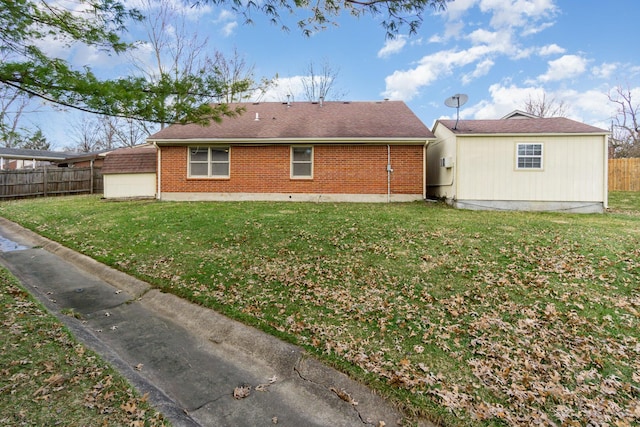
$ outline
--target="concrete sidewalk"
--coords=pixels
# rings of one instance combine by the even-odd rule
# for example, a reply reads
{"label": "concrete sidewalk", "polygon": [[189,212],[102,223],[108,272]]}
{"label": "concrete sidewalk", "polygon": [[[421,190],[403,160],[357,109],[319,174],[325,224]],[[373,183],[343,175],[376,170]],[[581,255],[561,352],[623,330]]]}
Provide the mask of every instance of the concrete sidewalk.
{"label": "concrete sidewalk", "polygon": [[[318,362],[299,348],[209,310],[153,289],[149,285],[59,245],[0,217],[0,263],[10,270],[45,306],[62,320],[79,340],[97,352],[127,377],[141,393],[149,393],[150,402],[177,426],[296,426],[396,426],[402,421],[402,414],[387,402],[347,376]],[[234,389],[242,386],[250,386],[249,397],[234,399]],[[79,313],[80,320],[60,313],[66,309]]]}

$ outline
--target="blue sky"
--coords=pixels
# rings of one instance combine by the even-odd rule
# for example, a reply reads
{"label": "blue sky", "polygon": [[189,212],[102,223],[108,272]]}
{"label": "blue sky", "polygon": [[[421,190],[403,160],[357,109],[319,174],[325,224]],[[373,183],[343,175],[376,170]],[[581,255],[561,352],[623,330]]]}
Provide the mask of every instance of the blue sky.
{"label": "blue sky", "polygon": [[[547,98],[564,102],[569,118],[607,128],[616,109],[606,97],[617,85],[632,89],[636,103],[640,98],[640,0],[456,0],[450,3],[446,12],[425,14],[423,24],[415,35],[400,34],[396,39],[387,40],[380,22],[383,16],[354,18],[348,15],[340,16],[337,25],[306,38],[295,26],[296,17],[291,17],[291,31],[285,32],[260,15],[254,15],[254,25],[243,24],[243,17],[234,14],[227,8],[210,6],[188,10],[190,21],[201,37],[207,36],[209,49],[230,55],[234,49],[255,67],[255,78],[278,76],[278,86],[261,99],[265,101],[283,101],[289,92],[295,101],[304,101],[299,83],[311,60],[318,66],[326,62],[339,73],[336,83],[344,101],[362,101],[388,99],[405,101],[427,126],[431,127],[437,118],[455,117],[455,110],[444,105],[444,99],[457,93],[467,94],[470,101],[460,109],[462,119],[500,118],[514,109],[522,109],[529,96],[535,99],[546,93]],[[92,64],[95,71],[109,73],[119,61],[85,49],[78,49],[71,53],[71,61],[78,65]],[[46,135],[60,135],[60,123],[56,129],[43,126]]]}

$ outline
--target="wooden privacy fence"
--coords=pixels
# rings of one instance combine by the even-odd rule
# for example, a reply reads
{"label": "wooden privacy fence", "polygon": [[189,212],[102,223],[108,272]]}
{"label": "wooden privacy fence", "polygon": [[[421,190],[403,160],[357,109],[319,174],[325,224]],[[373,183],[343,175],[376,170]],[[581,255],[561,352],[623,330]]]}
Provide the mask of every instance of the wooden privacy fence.
{"label": "wooden privacy fence", "polygon": [[609,159],[609,166],[608,183],[609,191],[640,191],[640,158],[620,158],[618,159]]}
{"label": "wooden privacy fence", "polygon": [[46,196],[103,193],[103,180],[101,170],[96,168],[42,168],[39,169],[0,171],[0,199]]}

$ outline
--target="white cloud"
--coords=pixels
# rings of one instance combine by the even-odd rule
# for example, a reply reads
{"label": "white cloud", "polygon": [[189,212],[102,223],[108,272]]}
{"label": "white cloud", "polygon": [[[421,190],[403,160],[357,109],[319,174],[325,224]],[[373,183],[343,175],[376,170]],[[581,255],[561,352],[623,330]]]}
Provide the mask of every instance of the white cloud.
{"label": "white cloud", "polygon": [[467,84],[480,77],[487,75],[494,65],[494,61],[490,59],[485,59],[477,64],[475,69],[473,72],[466,74],[462,77],[462,83],[466,85]]}
{"label": "white cloud", "polygon": [[534,35],[543,31],[548,28],[553,26],[556,22],[546,22],[542,23],[538,23],[537,25],[533,26],[529,26],[525,28],[521,35],[524,36],[529,36]]}
{"label": "white cloud", "polygon": [[600,65],[592,67],[591,71],[593,75],[599,78],[605,79],[609,79],[618,69],[618,64],[612,63],[604,63]]}
{"label": "white cloud", "polygon": [[538,52],[540,56],[545,56],[558,54],[562,54],[566,52],[566,49],[563,48],[554,43],[554,44],[544,46],[539,49]]}
{"label": "white cloud", "polygon": [[423,57],[414,68],[407,70],[398,70],[385,78],[386,88],[382,95],[391,99],[409,100],[416,96],[422,87],[431,85],[443,76],[451,75],[457,69],[462,68],[474,63],[478,62],[474,71],[463,75],[462,82],[467,84],[476,78],[485,75],[494,64],[492,57],[498,54],[512,53],[514,49],[507,37],[493,37],[491,33],[485,32],[478,32],[475,40],[486,40],[495,41],[495,44],[479,44],[463,50],[444,50]]}
{"label": "white cloud", "polygon": [[235,14],[231,11],[223,9],[214,20],[213,22],[215,23],[219,23],[234,20],[235,18]]}
{"label": "white cloud", "polygon": [[[468,84],[479,77],[487,75],[494,66],[497,57],[505,56],[512,60],[527,58],[538,52],[536,48],[522,47],[519,38],[524,34],[532,34],[539,29],[553,25],[552,19],[557,11],[554,0],[457,0],[447,4],[447,11],[443,15],[447,20],[443,34],[432,36],[429,41],[435,43],[445,43],[452,39],[467,40],[472,47],[444,50],[425,56],[413,68],[406,70],[398,70],[385,78],[386,86],[383,95],[390,98],[408,100],[417,95],[421,88],[428,86],[444,76],[460,73],[462,84]],[[464,35],[465,26],[469,21],[465,20],[467,12],[476,7],[490,18],[490,25],[484,25]],[[541,48],[539,53],[546,55],[565,53],[563,49],[557,45],[554,44]],[[558,69],[550,68],[550,72],[540,78],[550,80],[560,76]],[[470,71],[460,70],[472,64],[476,64],[474,70]],[[571,69],[577,72],[577,64]]]}
{"label": "white cloud", "polygon": [[455,1],[448,3],[447,6],[446,14],[449,20],[456,20],[462,17],[462,15],[477,4],[480,0],[455,0]]}
{"label": "white cloud", "polygon": [[475,30],[466,37],[475,45],[482,44],[494,44],[499,43],[500,39],[503,34],[496,32],[489,31],[482,29]]}
{"label": "white cloud", "polygon": [[398,53],[403,49],[407,42],[407,37],[401,35],[393,39],[387,40],[384,46],[379,50],[377,54],[378,58],[385,58],[397,53]]}
{"label": "white cloud", "polygon": [[551,17],[555,14],[556,10],[553,0],[480,0],[480,11],[487,13],[491,13],[492,17],[490,23],[493,28],[516,27],[522,27],[527,32],[533,31],[541,25],[538,21],[547,19]]}
{"label": "white cloud", "polygon": [[459,51],[450,50],[442,51],[423,57],[415,68],[403,71],[398,70],[385,78],[386,86],[383,96],[392,99],[409,100],[416,96],[421,87],[429,85],[436,81],[442,76],[450,74],[454,68],[465,66],[470,64],[488,53],[488,48],[485,46],[477,46],[467,50]]}
{"label": "white cloud", "polygon": [[480,102],[475,105],[471,105],[464,111],[465,115],[475,119],[499,119],[515,109],[523,110],[525,102],[530,96],[535,98],[544,91],[540,88],[531,86],[529,87],[519,87],[513,84],[506,86],[500,83],[494,84],[489,87],[490,100],[485,100]]}
{"label": "white cloud", "polygon": [[227,23],[226,23],[221,30],[221,34],[222,33],[224,37],[228,37],[233,34],[238,25],[239,24],[235,21]]}
{"label": "white cloud", "polygon": [[235,14],[231,11],[223,9],[213,21],[214,25],[221,25],[219,31],[224,37],[228,37],[232,35],[238,26],[238,22],[234,19],[236,18]]}
{"label": "white cloud", "polygon": [[610,119],[615,113],[615,106],[609,101],[606,91],[595,88],[583,91],[578,91],[574,89],[559,90],[554,93],[555,99],[564,101],[567,106],[569,118],[597,126],[608,128]]}
{"label": "white cloud", "polygon": [[490,99],[483,100],[475,104],[471,104],[461,112],[461,117],[477,119],[498,119],[516,109],[525,110],[525,103],[530,99],[540,99],[543,95],[549,100],[553,100],[558,103],[563,101],[568,118],[604,128],[608,128],[607,122],[615,112],[615,108],[608,100],[606,91],[595,88],[584,91],[579,91],[572,89],[550,90],[544,87],[535,85],[527,86],[520,86],[513,84],[506,84],[498,83],[490,86],[489,91]]}
{"label": "white cloud", "polygon": [[569,79],[579,76],[585,72],[587,64],[587,60],[581,56],[575,55],[565,55],[557,59],[548,62],[548,68],[546,73],[538,76],[538,80],[542,82],[548,82]]}
{"label": "white cloud", "polygon": [[211,5],[201,2],[197,6],[193,6],[193,4],[179,0],[162,0],[158,1],[148,0],[127,0],[126,5],[127,7],[137,9],[143,12],[147,12],[164,8],[185,18],[193,22],[197,22],[204,16],[212,12],[213,8]]}
{"label": "white cloud", "polygon": [[[252,101],[269,102],[285,102],[288,100],[295,101],[304,99],[304,86],[303,84],[304,76],[294,76],[290,77],[284,77],[275,79],[273,85],[263,94],[256,93],[251,99]],[[290,94],[290,98],[286,97]]]}

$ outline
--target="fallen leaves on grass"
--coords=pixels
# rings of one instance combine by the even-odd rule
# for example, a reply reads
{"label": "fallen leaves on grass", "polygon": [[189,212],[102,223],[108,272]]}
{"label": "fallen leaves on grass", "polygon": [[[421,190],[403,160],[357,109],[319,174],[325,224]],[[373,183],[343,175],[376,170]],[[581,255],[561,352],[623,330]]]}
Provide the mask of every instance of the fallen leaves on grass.
{"label": "fallen leaves on grass", "polygon": [[[551,214],[467,212],[427,206],[295,205],[295,214],[279,220],[279,204],[228,204],[128,206],[126,213],[114,212],[70,237],[70,223],[60,224],[46,218],[61,240],[92,249],[88,251],[181,296],[280,333],[324,355],[359,367],[367,376],[387,383],[398,398],[422,409],[444,408],[455,425],[632,425],[640,423],[640,316],[640,238],[637,216],[559,216]],[[142,233],[123,231],[134,217],[159,227]],[[85,214],[95,215],[96,208],[87,203]]]}
{"label": "fallen leaves on grass", "polygon": [[[550,247],[521,243],[501,248],[497,255],[507,267],[496,269],[495,260],[465,249],[466,241],[435,234],[428,237],[444,240],[437,246],[448,246],[450,257],[431,255],[436,266],[428,270],[465,285],[452,287],[430,285],[428,277],[415,276],[413,281],[403,281],[382,264],[372,268],[364,267],[357,257],[324,259],[311,247],[307,254],[297,254],[295,263],[287,256],[257,260],[250,272],[266,285],[258,297],[251,297],[240,288],[228,287],[222,296],[229,304],[244,301],[247,313],[269,320],[275,329],[292,334],[327,353],[339,356],[387,380],[389,384],[435,400],[461,419],[484,421],[499,420],[515,427],[536,424],[594,425],[638,423],[638,382],[629,373],[640,372],[640,345],[637,332],[640,303],[633,279],[638,277],[638,264],[625,254],[623,262],[625,277],[614,271],[620,261],[584,256],[580,244],[553,239]],[[296,302],[296,311],[288,311],[284,302],[276,316],[267,316],[266,301],[276,307],[288,298]],[[318,313],[311,307],[323,307]]]}
{"label": "fallen leaves on grass", "polygon": [[5,270],[0,270],[0,325],[0,406],[0,424],[13,425],[105,425],[158,426],[167,424],[163,416],[149,407],[145,397],[138,397],[124,380],[94,354],[73,340],[67,330],[50,315],[13,281]]}

